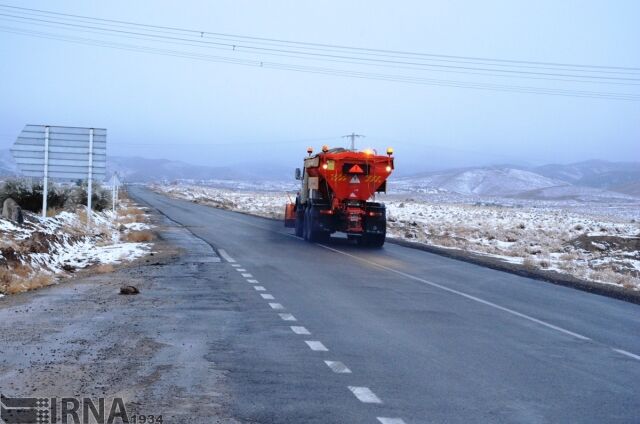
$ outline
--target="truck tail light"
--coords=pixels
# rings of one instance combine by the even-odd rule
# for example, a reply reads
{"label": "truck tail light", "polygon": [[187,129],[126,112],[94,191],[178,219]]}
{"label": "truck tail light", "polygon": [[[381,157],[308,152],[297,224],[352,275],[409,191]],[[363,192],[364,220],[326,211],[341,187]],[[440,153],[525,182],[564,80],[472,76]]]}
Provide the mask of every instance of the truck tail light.
{"label": "truck tail light", "polygon": [[327,209],[329,210],[320,210],[319,213],[323,215],[333,215],[334,213],[332,209]]}

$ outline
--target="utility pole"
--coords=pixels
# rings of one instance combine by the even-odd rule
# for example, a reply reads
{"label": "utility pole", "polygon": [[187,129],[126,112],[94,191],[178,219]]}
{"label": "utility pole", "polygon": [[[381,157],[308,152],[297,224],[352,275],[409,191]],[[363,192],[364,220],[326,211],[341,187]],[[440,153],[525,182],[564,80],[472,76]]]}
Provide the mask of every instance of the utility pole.
{"label": "utility pole", "polygon": [[350,138],[351,140],[351,150],[355,150],[355,138],[364,137],[366,136],[362,135],[361,135],[353,133],[348,135],[343,136],[343,138]]}

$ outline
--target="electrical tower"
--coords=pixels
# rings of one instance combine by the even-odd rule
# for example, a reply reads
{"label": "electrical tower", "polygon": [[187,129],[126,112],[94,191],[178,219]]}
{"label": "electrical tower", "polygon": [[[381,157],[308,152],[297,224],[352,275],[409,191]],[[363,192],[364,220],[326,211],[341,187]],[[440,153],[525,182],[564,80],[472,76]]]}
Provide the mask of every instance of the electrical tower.
{"label": "electrical tower", "polygon": [[361,137],[366,137],[363,135],[361,135],[353,133],[348,135],[343,136],[343,138],[350,138],[351,140],[351,145],[350,149],[353,150],[355,150],[355,139]]}

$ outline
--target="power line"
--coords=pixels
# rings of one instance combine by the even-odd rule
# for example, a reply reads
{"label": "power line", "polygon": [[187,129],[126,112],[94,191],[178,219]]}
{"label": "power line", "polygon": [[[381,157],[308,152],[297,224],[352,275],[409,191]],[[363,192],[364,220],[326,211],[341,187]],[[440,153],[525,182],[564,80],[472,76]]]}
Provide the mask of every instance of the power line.
{"label": "power line", "polygon": [[116,49],[207,61],[301,72],[374,80],[400,82],[424,85],[442,86],[477,89],[482,90],[554,95],[559,96],[598,98],[606,99],[640,101],[640,95],[621,93],[599,92],[580,90],[573,90],[483,83],[449,80],[432,79],[399,75],[394,75],[326,68],[287,64],[248,59],[240,59],[221,56],[214,56],[182,51],[162,49],[118,43],[25,30],[5,27],[0,27],[0,32],[5,32],[42,38]]}
{"label": "power line", "polygon": [[579,79],[591,82],[638,82],[640,78],[613,76],[555,73],[557,72],[540,72],[505,69],[488,68],[475,66],[468,66],[448,65],[410,61],[411,62],[397,60],[350,56],[277,48],[269,48],[253,46],[244,44],[240,45],[235,44],[196,39],[190,39],[166,35],[150,34],[132,31],[79,24],[27,17],[12,14],[0,13],[1,17],[18,19],[30,22],[37,22],[87,30],[94,30],[126,36],[142,36],[162,41],[175,42],[189,42],[204,47],[212,46],[221,47],[226,47],[235,51],[247,50],[269,55],[278,55],[282,53],[301,57],[340,60],[350,63],[369,65],[408,65],[409,69],[456,70],[474,71],[491,76],[510,76],[527,77],[532,76],[541,77],[555,77],[562,81],[566,78]]}
{"label": "power line", "polygon": [[610,66],[586,64],[577,64],[537,61],[530,61],[454,55],[449,55],[392,50],[376,49],[330,44],[305,42],[241,35],[197,30],[166,26],[145,24],[127,21],[90,17],[51,11],[0,4],[1,7],[39,13],[42,14],[62,16],[73,18],[126,25],[131,25],[155,29],[188,33],[201,36],[205,35],[209,35],[248,40],[304,46],[314,48],[327,48],[365,52],[381,54],[391,54],[411,56],[433,58],[460,59],[472,61],[483,61],[501,63],[508,65],[523,64],[529,65],[552,66],[559,66],[577,68],[582,68],[636,71],[640,71],[639,67]]}
{"label": "power line", "polygon": [[[382,63],[373,63],[367,65],[397,69],[419,70],[437,72],[443,72],[460,74],[490,76],[527,78],[525,79],[553,81],[606,84],[611,85],[636,86],[640,84],[634,83],[607,81],[595,80],[597,81],[568,79],[564,77],[560,78],[531,76],[494,74],[483,72],[477,72],[453,70],[449,69],[444,70],[440,69],[425,69],[408,66],[393,65]],[[292,58],[305,59],[313,59],[313,58],[291,54],[283,54],[271,52],[261,52],[271,56]],[[149,41],[148,34],[140,34],[140,36],[136,36],[128,34],[118,34],[117,36],[129,39],[142,40]],[[198,47],[204,47],[190,42],[183,42],[171,40],[164,40],[164,42],[183,46]],[[324,58],[326,62],[355,64],[362,65],[364,63],[351,60],[329,59]],[[209,45],[205,45],[209,49],[220,50],[230,52],[229,45],[223,45],[224,47]],[[102,32],[89,29],[78,30],[81,32],[104,35]],[[239,46],[233,45],[232,51],[236,53],[248,53],[245,51],[241,51]],[[42,23],[38,27],[50,27],[59,29],[59,27]],[[0,16],[0,20],[4,20],[15,21],[10,18]],[[501,70],[496,70],[496,72],[501,72]]]}
{"label": "power line", "polygon": [[[212,55],[153,47],[118,43],[110,41],[35,31],[21,28],[0,27],[0,31],[42,38],[137,52],[248,66],[256,66],[282,70],[364,79],[410,83],[415,84],[514,92],[579,97],[585,97],[635,101],[640,100],[640,95],[627,93],[617,93],[570,89],[540,87],[438,79],[383,73],[274,62],[255,59]],[[506,76],[498,73],[511,72],[521,78],[529,78],[551,80],[555,79],[530,75],[554,75],[560,77],[559,81],[568,82],[602,82],[619,85],[638,85],[631,83],[610,81],[611,79],[637,81],[633,78],[605,77],[586,75],[559,74],[493,69],[468,68],[479,72],[454,71],[447,68],[447,72],[467,73],[488,76]],[[103,31],[108,33],[113,31],[115,36],[149,41],[148,37],[157,38],[157,34],[151,34],[97,27],[92,25],[80,25],[42,19],[35,19],[41,25],[72,25],[73,30],[85,32]],[[320,60],[334,62],[381,66],[415,70],[421,70],[411,67],[396,66],[401,63],[419,66],[433,66],[432,64],[412,63],[395,61],[371,62],[362,63],[363,58],[346,56],[322,55]],[[236,45],[175,37],[162,36],[161,41],[194,47],[205,47],[228,51],[229,46],[233,46],[234,54],[238,52]],[[263,51],[256,47],[252,52],[291,58],[308,58],[313,56],[299,56],[308,52],[273,49]],[[106,21],[99,18],[81,17],[77,15],[70,15],[77,19]],[[6,18],[34,19],[0,13]],[[116,21],[120,23],[156,28],[153,26]],[[588,78],[587,80],[568,80],[563,77]],[[195,31],[191,30],[181,30],[169,27],[159,27],[177,31]],[[67,16],[55,12],[39,12]],[[593,81],[591,78],[602,79]],[[15,7],[0,5],[2,7]]]}

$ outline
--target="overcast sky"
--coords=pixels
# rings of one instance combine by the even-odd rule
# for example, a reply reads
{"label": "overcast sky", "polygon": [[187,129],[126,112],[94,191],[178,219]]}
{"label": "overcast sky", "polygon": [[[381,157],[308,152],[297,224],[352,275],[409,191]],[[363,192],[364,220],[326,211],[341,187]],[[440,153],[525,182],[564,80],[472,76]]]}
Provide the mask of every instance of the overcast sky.
{"label": "overcast sky", "polygon": [[[401,69],[340,63],[322,57],[311,60],[269,55],[260,50],[247,53],[226,47],[218,50],[122,37],[123,33],[101,35],[76,27],[57,27],[36,14],[25,15],[23,11],[0,8],[0,30],[31,31],[31,36],[0,32],[0,148],[9,147],[25,123],[107,127],[109,154],[177,159],[199,164],[219,165],[260,160],[296,167],[308,144],[316,146],[345,144],[339,136],[355,131],[368,137],[357,142],[360,147],[395,147],[398,166],[431,168],[494,163],[572,162],[587,159],[640,160],[640,101],[494,91],[297,72],[257,66],[245,66],[166,55],[166,49],[199,55],[205,54],[278,63],[471,83],[534,87],[540,89],[639,95],[640,72],[631,70],[593,75],[616,76],[615,84],[574,82],[522,78],[543,73],[582,74],[583,68],[543,71],[506,77],[460,73],[460,68]],[[0,0],[0,4],[140,23],[257,37],[432,54],[510,60],[640,68],[640,2],[634,1],[414,1],[184,1],[28,1]],[[74,37],[165,49],[161,55],[53,40],[51,36]]]}

